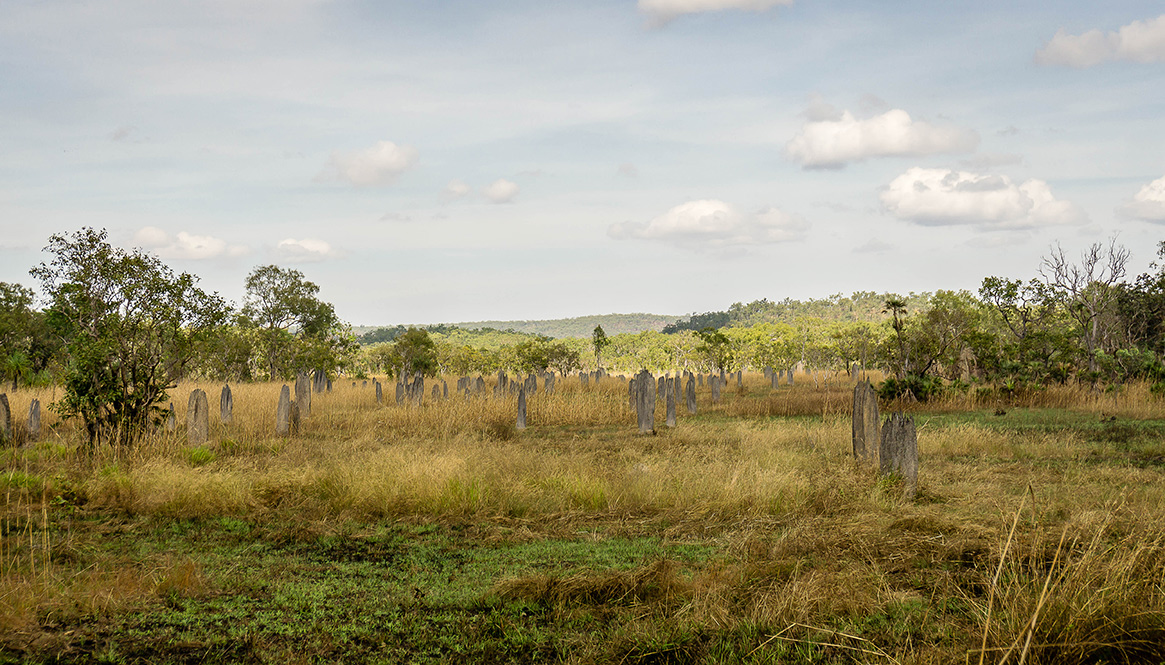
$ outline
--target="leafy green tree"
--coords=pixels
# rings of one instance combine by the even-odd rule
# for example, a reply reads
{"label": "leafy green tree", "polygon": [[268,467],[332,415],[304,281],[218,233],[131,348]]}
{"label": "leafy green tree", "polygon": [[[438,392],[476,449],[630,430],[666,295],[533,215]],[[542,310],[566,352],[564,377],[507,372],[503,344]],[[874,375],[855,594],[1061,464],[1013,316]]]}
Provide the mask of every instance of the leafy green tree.
{"label": "leafy green tree", "polygon": [[218,380],[243,382],[256,380],[265,366],[259,355],[261,334],[242,313],[234,312],[232,322],[219,326],[200,347],[198,354],[190,366],[193,372],[201,376]]}
{"label": "leafy green tree", "polygon": [[582,365],[579,351],[562,340],[548,345],[547,366],[555,371],[561,376],[566,376],[580,369]]}
{"label": "leafy green tree", "polygon": [[200,340],[224,320],[226,308],[221,298],[197,288],[197,277],[186,273],[176,274],[156,257],[138,250],[128,251],[108,245],[106,232],[85,228],[69,236],[53,234],[46,249],[55,258],[29,271],[40,280],[51,303],[50,321],[64,340],[67,365],[64,374],[64,397],[53,406],[66,418],[81,417],[91,445],[101,438],[131,444],[161,412],[159,407]]}
{"label": "leafy green tree", "polygon": [[858,362],[864,367],[868,367],[879,343],[878,332],[879,328],[873,324],[866,321],[855,321],[837,325],[831,329],[830,335],[833,340],[839,360],[843,362],[846,368],[850,369]]}
{"label": "leafy green tree", "polygon": [[491,370],[495,361],[493,352],[468,345],[435,340],[435,345],[438,365],[441,373],[445,374],[466,375],[473,373],[484,373]]}
{"label": "leafy green tree", "polygon": [[301,272],[272,265],[255,268],[246,278],[246,293],[242,310],[248,321],[260,331],[259,343],[265,358],[268,372],[271,377],[288,376],[296,371],[308,368],[333,369],[341,364],[342,355],[353,350],[354,339],[349,343],[331,304],[321,301],[317,296],[320,287],[305,279]]}
{"label": "leafy green tree", "polygon": [[32,309],[33,291],[18,284],[0,282],[0,356],[6,356],[14,352],[23,351],[34,316]]}
{"label": "leafy green tree", "polygon": [[979,290],[979,296],[985,308],[978,329],[966,339],[974,352],[981,369],[989,379],[1000,381],[1013,388],[1021,384],[1042,385],[1052,380],[1061,381],[1067,379],[1075,345],[1070,341],[1064,313],[1052,289],[1044,282],[1034,279],[1026,282],[991,276],[984,279]]}
{"label": "leafy green tree", "polygon": [[418,372],[428,376],[436,375],[438,368],[438,361],[435,343],[425,329],[410,328],[403,334],[397,336],[391,347],[390,366],[386,367],[390,374],[403,377],[412,377]]}
{"label": "leafy green tree", "polygon": [[596,369],[602,369],[601,355],[603,350],[610,345],[610,341],[601,325],[597,325],[594,329],[592,335],[592,346],[594,350]]}
{"label": "leafy green tree", "polygon": [[685,355],[686,338],[679,335],[670,335],[648,330],[637,333],[623,333],[610,337],[611,344],[608,350],[608,365],[615,369],[634,372],[640,369],[647,369],[651,371],[664,371],[675,366],[679,360],[678,355]]}
{"label": "leafy green tree", "polygon": [[732,344],[730,339],[718,329],[708,327],[696,332],[697,336],[700,340],[700,344],[697,348],[697,352],[704,357],[711,369],[717,372],[725,370],[730,366],[733,360]]}
{"label": "leafy green tree", "polygon": [[[1133,284],[1121,284],[1118,291],[1116,306],[1120,321],[1121,332],[1129,344],[1146,348],[1159,355],[1165,355],[1165,265],[1155,262],[1150,264],[1150,269],[1157,272],[1147,272],[1139,275]],[[1157,260],[1165,260],[1165,240],[1158,244]]]}
{"label": "leafy green tree", "polygon": [[20,381],[27,379],[34,372],[33,362],[29,355],[36,343],[42,317],[32,310],[33,292],[21,285],[0,282],[0,374],[5,379],[11,381],[12,390],[16,390]]}
{"label": "leafy green tree", "polygon": [[545,371],[550,365],[550,354],[549,339],[544,337],[526,340],[514,346],[513,370],[525,373]]}
{"label": "leafy green tree", "polygon": [[968,347],[968,338],[977,328],[981,317],[978,303],[971,294],[965,291],[956,292],[939,290],[934,294],[926,311],[913,318],[907,337],[910,349],[908,356],[915,359],[914,373],[920,376],[929,375],[938,365],[951,370],[957,365],[963,349]]}

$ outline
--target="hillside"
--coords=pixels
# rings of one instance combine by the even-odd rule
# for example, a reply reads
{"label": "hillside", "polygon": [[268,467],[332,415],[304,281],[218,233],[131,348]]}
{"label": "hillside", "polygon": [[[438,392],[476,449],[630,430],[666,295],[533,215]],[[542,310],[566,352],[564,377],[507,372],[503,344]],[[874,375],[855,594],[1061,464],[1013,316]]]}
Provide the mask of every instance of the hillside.
{"label": "hillside", "polygon": [[457,327],[465,329],[486,328],[544,335],[554,338],[590,338],[595,327],[601,325],[607,335],[641,332],[645,330],[659,331],[666,325],[676,320],[677,316],[642,313],[631,313],[629,314],[617,314],[595,315],[562,319],[544,320],[498,321],[482,321],[457,323]]}
{"label": "hillside", "polygon": [[[554,338],[590,338],[595,327],[601,325],[608,336],[623,333],[637,333],[646,330],[659,331],[680,317],[675,316],[644,313],[611,314],[547,320],[478,321],[436,325],[412,324],[418,327],[423,327],[433,332],[445,332],[455,328],[463,330],[491,329],[498,331],[513,331],[518,333],[542,335]],[[393,332],[402,332],[409,326],[353,326],[352,330],[359,337],[377,330],[384,330],[385,339],[365,340],[367,344],[376,341],[387,341],[394,337]]]}

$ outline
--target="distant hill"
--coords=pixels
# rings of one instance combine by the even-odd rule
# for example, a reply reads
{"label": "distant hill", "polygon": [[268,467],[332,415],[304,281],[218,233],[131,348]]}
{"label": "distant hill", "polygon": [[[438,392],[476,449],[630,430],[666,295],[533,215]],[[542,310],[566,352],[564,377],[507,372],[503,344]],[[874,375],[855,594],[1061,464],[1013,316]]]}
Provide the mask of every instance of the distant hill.
{"label": "distant hill", "polygon": [[[608,336],[623,333],[637,333],[645,330],[660,331],[665,326],[677,320],[677,316],[642,313],[594,315],[564,319],[542,320],[483,321],[428,325],[418,323],[415,327],[425,328],[434,333],[451,332],[455,329],[466,330],[490,329],[498,331],[511,331],[533,335],[543,335],[554,338],[590,338],[595,327],[601,325]],[[403,333],[408,326],[353,326],[352,331],[366,344],[392,340],[396,334]]]}
{"label": "distant hill", "polygon": [[905,303],[908,312],[916,312],[926,307],[932,295],[928,292],[904,295],[870,292],[855,292],[848,296],[837,294],[824,298],[801,301],[788,298],[776,302],[763,299],[744,304],[738,302],[731,305],[728,310],[694,313],[670,323],[661,331],[668,334],[686,330],[700,330],[706,327],[719,328],[730,326],[750,326],[763,323],[774,323],[778,322],[790,324],[803,317],[839,322],[863,321],[876,323],[884,320],[890,316],[885,310],[885,301],[891,297],[897,297]]}
{"label": "distant hill", "polygon": [[486,328],[544,335],[554,338],[590,338],[595,327],[601,325],[608,336],[624,333],[638,333],[646,330],[659,331],[665,326],[675,321],[679,317],[672,315],[663,315],[644,313],[632,313],[630,314],[617,314],[595,315],[563,319],[543,320],[457,322],[456,327],[465,329]]}

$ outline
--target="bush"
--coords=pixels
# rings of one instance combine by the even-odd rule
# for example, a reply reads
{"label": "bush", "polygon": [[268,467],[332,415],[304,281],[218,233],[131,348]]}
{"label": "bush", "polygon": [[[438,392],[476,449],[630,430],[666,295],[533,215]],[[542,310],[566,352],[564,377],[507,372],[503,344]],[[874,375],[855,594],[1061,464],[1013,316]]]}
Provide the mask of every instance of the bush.
{"label": "bush", "polygon": [[878,396],[884,400],[893,400],[911,395],[919,401],[925,402],[943,392],[943,385],[940,379],[923,375],[908,374],[904,379],[888,378],[878,386]]}

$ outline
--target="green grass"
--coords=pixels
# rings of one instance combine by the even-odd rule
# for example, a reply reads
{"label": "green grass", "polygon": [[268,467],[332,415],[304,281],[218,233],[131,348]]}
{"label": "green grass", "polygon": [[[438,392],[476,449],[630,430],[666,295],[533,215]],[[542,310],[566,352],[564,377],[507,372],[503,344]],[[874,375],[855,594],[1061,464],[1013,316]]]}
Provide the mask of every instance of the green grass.
{"label": "green grass", "polygon": [[[228,517],[202,520],[162,520],[154,519],[74,521],[70,526],[81,537],[71,547],[93,559],[148,561],[164,556],[189,557],[204,574],[206,591],[164,593],[136,611],[109,616],[60,616],[71,630],[57,633],[40,653],[1,652],[3,657],[39,662],[85,662],[184,661],[196,654],[206,662],[277,661],[291,653],[308,654],[311,661],[440,662],[447,659],[560,657],[572,640],[580,642],[596,628],[595,618],[575,617],[565,625],[550,626],[549,609],[524,601],[501,601],[491,590],[509,578],[548,573],[563,575],[595,570],[628,570],[662,558],[696,565],[723,553],[715,544],[670,542],[657,537],[605,536],[601,530],[580,530],[571,538],[527,538],[511,527],[432,524],[339,525],[333,533],[303,533],[297,525],[258,524]],[[112,532],[133,535],[119,538],[99,537]]]}

